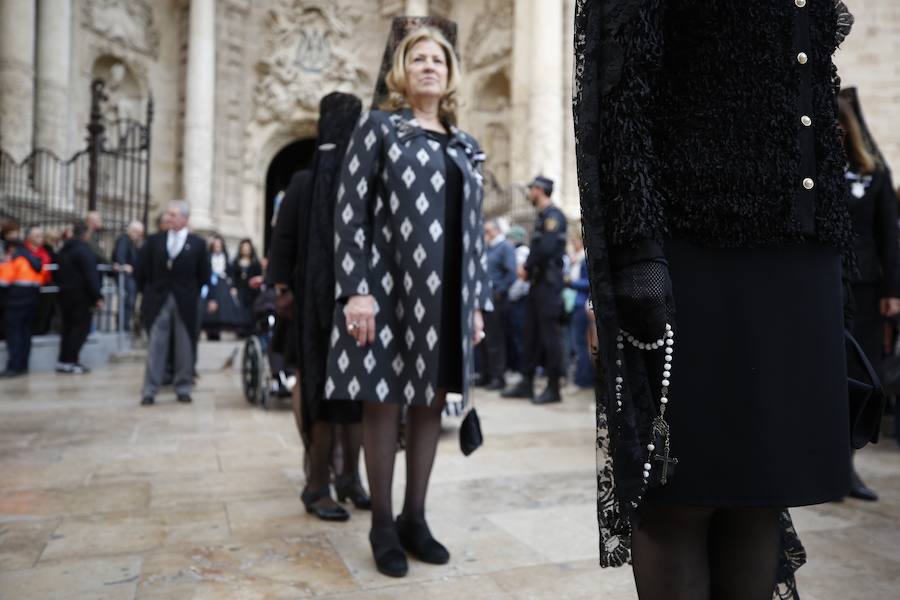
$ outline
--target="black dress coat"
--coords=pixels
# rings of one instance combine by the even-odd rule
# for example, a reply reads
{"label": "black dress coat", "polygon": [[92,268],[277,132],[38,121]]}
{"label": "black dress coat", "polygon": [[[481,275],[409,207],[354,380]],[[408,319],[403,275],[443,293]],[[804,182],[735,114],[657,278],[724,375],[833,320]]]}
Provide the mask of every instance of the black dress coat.
{"label": "black dress coat", "polygon": [[[483,237],[483,177],[481,169],[485,157],[473,137],[452,127],[446,153],[440,143],[429,138],[408,109],[391,113],[374,110],[362,116],[348,146],[341,173],[335,210],[335,296],[340,300],[334,312],[326,398],[429,405],[437,394],[442,304],[442,275],[444,263],[444,215],[448,159],[462,174],[463,253],[458,258],[462,266],[460,343],[463,353],[463,403],[447,403],[448,412],[460,414],[465,405],[474,369],[472,335],[475,309],[493,310]],[[345,301],[355,294],[372,295],[376,301],[375,342],[360,348],[349,334],[344,313]]]}
{"label": "black dress coat", "polygon": [[900,252],[898,248],[898,229],[896,199],[890,173],[887,169],[880,168],[871,174],[860,174],[849,169],[845,175],[850,192],[849,204],[855,235],[854,247],[857,260],[857,268],[851,280],[854,299],[853,333],[874,365],[881,360],[883,352],[884,319],[880,311],[880,299],[885,298],[900,298]]}
{"label": "black dress coat", "polygon": [[[638,356],[629,355],[621,410],[615,409],[616,333],[621,329],[614,294],[612,265],[662,256],[662,242],[675,238],[714,248],[750,248],[814,241],[843,253],[851,252],[852,232],[841,174],[844,156],[837,137],[836,70],[830,57],[853,23],[841,2],[708,2],[697,0],[577,0],[575,14],[575,65],[574,112],[579,183],[586,251],[598,333],[597,384],[598,513],[601,565],[617,567],[630,561],[631,529],[647,488],[642,476],[643,451],[655,401],[650,389],[647,367]],[[806,559],[786,511],[782,516],[782,548],[777,596],[790,599],[796,595],[793,573]]]}
{"label": "black dress coat", "polygon": [[160,232],[150,236],[140,249],[135,274],[135,279],[138,291],[142,293],[141,316],[144,327],[149,331],[170,294],[174,296],[180,316],[192,338],[196,339],[199,333],[198,324],[198,310],[201,288],[209,282],[211,271],[205,239],[189,233],[181,252],[172,260],[170,269],[167,247],[167,232]]}

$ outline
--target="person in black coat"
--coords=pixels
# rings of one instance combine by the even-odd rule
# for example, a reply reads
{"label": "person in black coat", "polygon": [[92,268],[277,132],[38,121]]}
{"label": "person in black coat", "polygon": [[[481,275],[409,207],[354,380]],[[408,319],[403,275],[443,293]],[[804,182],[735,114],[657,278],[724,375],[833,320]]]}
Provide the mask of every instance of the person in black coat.
{"label": "person in black coat", "polygon": [[838,138],[834,54],[853,20],[840,1],[708,2],[677,0],[575,0],[574,114],[579,185],[587,260],[598,333],[597,372],[598,507],[601,565],[617,566],[631,562],[640,600],[715,598],[762,600],[795,598],[794,572],[806,559],[786,508],[839,500],[850,485],[847,367],[844,346],[843,259],[852,253],[853,237],[843,174],[845,158]]}
{"label": "person in black coat", "polygon": [[335,301],[333,263],[334,209],[340,168],[346,146],[361,110],[361,103],[354,95],[333,93],[324,97],[320,104],[318,147],[311,169],[298,172],[292,179],[286,191],[280,208],[270,256],[269,273],[281,295],[292,294],[294,304],[294,328],[297,335],[300,397],[295,409],[309,457],[309,476],[302,497],[307,510],[325,520],[346,520],[350,515],[331,498],[328,482],[335,428],[338,424],[343,463],[335,484],[338,500],[350,499],[357,508],[369,508],[370,500],[360,481],[359,460],[362,438],[362,405],[348,401],[324,401],[326,370]]}
{"label": "person in black coat", "polygon": [[166,210],[167,231],[150,236],[141,249],[135,274],[138,291],[143,294],[141,309],[143,326],[151,333],[142,394],[142,405],[152,405],[162,383],[170,347],[170,340],[174,335],[174,385],[178,401],[190,402],[193,383],[194,345],[198,331],[197,324],[201,289],[210,279],[211,271],[205,240],[188,231],[189,207],[186,201],[171,201]]}
{"label": "person in black coat", "polygon": [[248,237],[239,242],[237,256],[232,262],[229,273],[240,311],[240,319],[238,323],[238,334],[243,337],[249,335],[253,327],[253,305],[259,295],[259,279],[262,274],[262,267],[252,242]]}
{"label": "person in black coat", "polygon": [[102,308],[101,280],[97,267],[97,257],[88,243],[88,229],[84,223],[78,222],[73,225],[72,237],[65,242],[57,257],[58,266],[56,281],[59,288],[59,302],[62,320],[62,326],[59,355],[56,370],[63,373],[82,374],[89,371],[79,361],[79,353],[90,332],[93,308]]}
{"label": "person in black coat", "polygon": [[[873,364],[880,362],[883,356],[885,318],[890,318],[900,314],[900,254],[898,250],[897,207],[890,172],[873,142],[865,126],[855,88],[842,90],[838,103],[842,138],[848,159],[845,177],[849,190],[848,200],[855,236],[854,249],[857,261],[857,271],[851,279],[854,301],[853,334]],[[865,485],[854,468],[851,474],[850,497],[874,502],[878,497],[874,491]],[[863,380],[862,374],[857,373],[856,378]]]}

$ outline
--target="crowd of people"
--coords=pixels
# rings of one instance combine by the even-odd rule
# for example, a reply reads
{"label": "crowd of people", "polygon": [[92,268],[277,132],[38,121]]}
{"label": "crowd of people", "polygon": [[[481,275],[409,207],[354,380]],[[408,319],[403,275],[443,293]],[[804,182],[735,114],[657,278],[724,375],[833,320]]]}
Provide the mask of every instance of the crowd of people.
{"label": "crowd of people", "polygon": [[[576,107],[584,240],[554,200],[554,180],[538,174],[526,186],[537,215],[529,240],[524,228],[483,216],[483,153],[477,139],[455,126],[460,71],[454,48],[440,29],[400,24],[382,70],[385,94],[368,113],[352,94],[332,93],[321,101],[317,151],[309,167],[295,174],[280,203],[269,257],[261,260],[249,238],[240,241],[234,261],[219,235],[206,240],[190,231],[188,202],[169,202],[157,232],[142,243],[137,225],[117,240],[111,262],[126,275],[126,320],[130,320],[137,294],[150,343],[140,404],[152,405],[162,386],[171,381],[179,402],[191,402],[198,338],[218,339],[224,329],[248,335],[260,289],[273,290],[286,331],[282,351],[301,374],[291,403],[306,453],[305,510],[323,520],[347,521],[346,500],[372,512],[369,540],[375,565],[386,576],[403,577],[409,570],[408,555],[431,564],[447,564],[452,554],[433,534],[426,518],[426,501],[443,415],[466,416],[469,451],[479,444],[471,401],[473,385],[540,405],[562,402],[562,383],[597,389],[599,450],[609,453],[598,472],[603,563],[616,566],[631,559],[641,599],[723,597],[768,600],[777,586],[789,594],[802,552],[786,508],[844,498],[878,499],[853,470],[848,433],[845,327],[854,333],[873,362],[892,351],[885,327],[900,311],[897,201],[887,167],[867,130],[854,94],[842,94],[837,115],[812,97],[832,87],[828,68],[776,93],[800,98],[778,104],[804,113],[766,120],[760,112],[739,117],[732,129],[764,141],[774,158],[765,162],[724,134],[719,125],[683,118],[698,107],[729,112],[728,98],[742,97],[748,106],[770,106],[756,101],[775,71],[786,81],[811,58],[801,51],[793,65],[772,59],[734,81],[734,94],[708,95],[710,62],[677,61],[662,76],[644,62],[643,44],[657,40],[657,20],[622,17],[628,40],[609,33],[602,14],[584,8],[575,19],[581,61],[601,60],[604,38],[635,74],[663,86],[672,129],[651,130],[644,121],[654,89],[615,86],[619,72],[580,71]],[[46,248],[41,228],[4,229],[5,319],[10,374],[23,374],[38,289],[52,277],[46,266],[55,261],[63,317],[60,370],[82,373],[77,354],[89,330],[91,309],[102,306],[97,251],[91,245],[97,214],[73,226],[63,246]],[[751,11],[703,39],[701,51],[714,56],[742,46],[729,24],[756,21]],[[393,513],[392,486],[398,440],[405,447],[406,479],[401,513]],[[665,169],[621,132],[653,138]],[[696,36],[675,37],[664,52],[692,54]],[[687,13],[669,17],[686,32],[698,23]],[[363,447],[369,492],[358,473]],[[616,118],[597,116],[601,97]],[[733,180],[755,183],[735,195]],[[547,385],[536,394],[536,380],[542,372]]]}

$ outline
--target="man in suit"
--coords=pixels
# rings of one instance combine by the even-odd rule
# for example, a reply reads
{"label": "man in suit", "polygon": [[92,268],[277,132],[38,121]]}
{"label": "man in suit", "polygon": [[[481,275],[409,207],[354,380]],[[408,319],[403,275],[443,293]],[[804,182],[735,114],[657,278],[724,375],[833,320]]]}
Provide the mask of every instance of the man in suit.
{"label": "man in suit", "polygon": [[190,403],[193,383],[194,339],[198,331],[197,324],[201,288],[208,282],[211,273],[205,240],[188,231],[189,207],[186,201],[176,200],[169,203],[164,216],[169,230],[150,236],[140,250],[135,276],[138,291],[143,294],[141,310],[144,325],[150,333],[150,338],[141,405],[152,405],[163,380],[171,344],[174,356],[174,385],[178,402]]}
{"label": "man in suit", "polygon": [[485,223],[484,230],[487,258],[488,274],[492,284],[494,311],[485,314],[485,329],[486,337],[483,344],[479,345],[482,359],[481,366],[481,377],[477,383],[493,391],[503,390],[506,386],[505,377],[507,362],[505,322],[508,317],[509,304],[508,295],[510,288],[517,278],[516,250],[512,243],[507,240],[497,220],[493,219]]}
{"label": "man in suit", "polygon": [[121,234],[116,240],[111,257],[115,273],[124,273],[122,281],[124,286],[122,291],[124,298],[124,331],[130,331],[136,296],[136,287],[134,279],[134,268],[137,261],[138,253],[144,234],[144,226],[140,221],[134,220],[128,226],[126,233]]}

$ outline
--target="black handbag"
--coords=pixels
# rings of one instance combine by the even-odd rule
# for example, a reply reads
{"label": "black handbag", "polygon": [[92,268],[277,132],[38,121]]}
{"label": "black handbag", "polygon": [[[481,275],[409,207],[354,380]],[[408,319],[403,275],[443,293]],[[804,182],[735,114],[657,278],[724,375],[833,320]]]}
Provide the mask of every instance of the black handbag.
{"label": "black handbag", "polygon": [[851,364],[854,359],[865,375],[868,381],[860,381],[848,375],[849,415],[851,447],[858,450],[862,448],[869,443],[877,443],[879,436],[881,423],[885,408],[886,399],[880,380],[871,363],[858,343],[849,332],[845,331],[845,337],[848,349],[848,363]]}
{"label": "black handbag", "polygon": [[483,444],[483,437],[479,418],[474,406],[467,413],[460,426],[459,435],[461,452],[466,456],[470,455]]}

